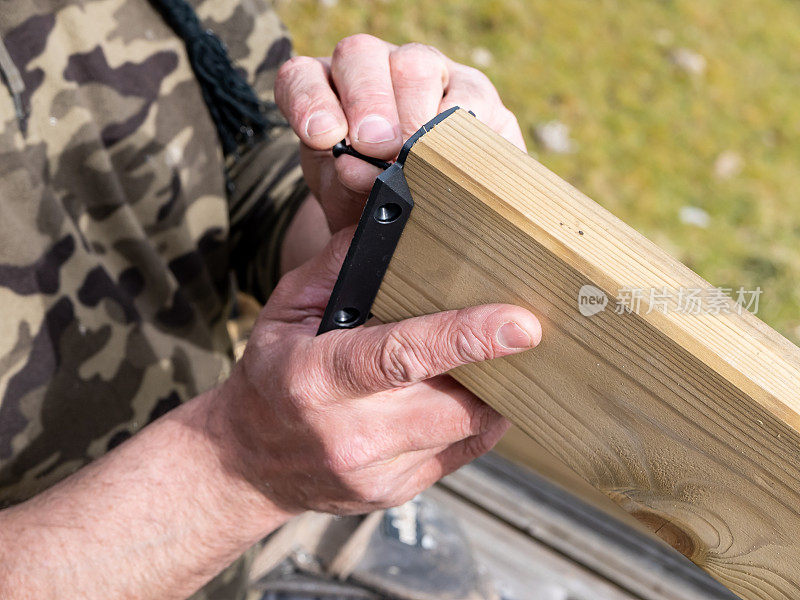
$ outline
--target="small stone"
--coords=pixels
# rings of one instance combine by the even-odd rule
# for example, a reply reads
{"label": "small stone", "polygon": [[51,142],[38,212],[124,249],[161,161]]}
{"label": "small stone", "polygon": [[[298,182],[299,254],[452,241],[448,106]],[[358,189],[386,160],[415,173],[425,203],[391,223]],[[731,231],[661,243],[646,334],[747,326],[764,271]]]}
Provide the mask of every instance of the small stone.
{"label": "small stone", "polygon": [[719,154],[714,163],[713,169],[714,175],[717,179],[723,180],[731,178],[737,175],[741,172],[743,165],[743,159],[736,151],[728,150]]}
{"label": "small stone", "polygon": [[320,7],[321,6],[325,8],[332,8],[337,6],[338,4],[338,0],[319,0]]}
{"label": "small stone", "polygon": [[483,68],[487,68],[493,63],[494,59],[493,55],[490,50],[484,47],[477,47],[472,50],[471,57],[472,62],[476,67]]}
{"label": "small stone", "polygon": [[679,218],[682,223],[702,228],[707,228],[710,222],[710,216],[706,211],[701,208],[693,206],[683,206],[679,212]]}
{"label": "small stone", "polygon": [[678,48],[669,53],[670,61],[677,67],[687,73],[694,76],[700,76],[704,74],[707,66],[706,58],[700,54],[692,50],[685,48]]}
{"label": "small stone", "polygon": [[567,154],[574,151],[576,145],[569,135],[569,127],[565,124],[557,120],[553,120],[542,124],[537,125],[534,129],[534,136],[538,144],[548,151],[559,154]]}

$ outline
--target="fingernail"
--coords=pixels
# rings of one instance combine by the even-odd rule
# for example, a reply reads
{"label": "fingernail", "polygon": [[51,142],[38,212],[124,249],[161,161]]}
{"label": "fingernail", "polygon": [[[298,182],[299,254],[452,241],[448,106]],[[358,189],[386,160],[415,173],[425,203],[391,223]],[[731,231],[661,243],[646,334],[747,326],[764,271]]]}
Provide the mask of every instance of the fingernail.
{"label": "fingernail", "polygon": [[307,121],[305,130],[307,135],[311,137],[319,136],[329,132],[335,129],[339,126],[339,122],[334,116],[327,112],[323,111],[319,111],[312,114]]}
{"label": "fingernail", "polygon": [[393,126],[383,117],[379,115],[369,115],[362,120],[357,131],[357,140],[366,143],[380,143],[394,140],[398,135]]}
{"label": "fingernail", "polygon": [[498,329],[496,336],[498,342],[503,346],[509,349],[521,349],[530,348],[535,345],[530,335],[515,322],[507,322]]}

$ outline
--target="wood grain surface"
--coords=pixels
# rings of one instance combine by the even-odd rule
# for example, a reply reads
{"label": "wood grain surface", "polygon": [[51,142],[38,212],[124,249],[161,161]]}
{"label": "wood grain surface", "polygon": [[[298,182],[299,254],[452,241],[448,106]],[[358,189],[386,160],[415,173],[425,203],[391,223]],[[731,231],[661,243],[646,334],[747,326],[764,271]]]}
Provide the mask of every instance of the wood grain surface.
{"label": "wood grain surface", "polygon": [[[730,300],[720,310],[691,315],[674,305],[655,307],[644,298],[638,312],[616,313],[613,300],[623,289],[699,289],[711,296],[711,285],[464,111],[458,111],[417,141],[404,165],[415,206],[372,310],[384,322],[482,303],[509,302],[529,308],[542,320],[544,336],[539,347],[524,354],[457,369],[452,376],[509,418],[551,454],[744,599],[800,599],[800,350]],[[606,309],[590,317],[580,313],[578,290],[590,284],[610,298]]]}

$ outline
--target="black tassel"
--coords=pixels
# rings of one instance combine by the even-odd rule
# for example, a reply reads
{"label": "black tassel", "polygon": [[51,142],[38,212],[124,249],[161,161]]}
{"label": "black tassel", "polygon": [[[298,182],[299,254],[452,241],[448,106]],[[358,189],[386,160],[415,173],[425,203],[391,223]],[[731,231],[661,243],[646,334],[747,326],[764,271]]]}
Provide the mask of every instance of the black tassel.
{"label": "black tassel", "polygon": [[202,90],[203,97],[213,120],[225,155],[235,154],[240,146],[264,135],[275,123],[271,122],[265,106],[245,79],[235,68],[222,41],[210,31],[203,28],[193,8],[184,0],[150,0],[151,4],[156,8],[173,31],[184,40],[191,65]]}

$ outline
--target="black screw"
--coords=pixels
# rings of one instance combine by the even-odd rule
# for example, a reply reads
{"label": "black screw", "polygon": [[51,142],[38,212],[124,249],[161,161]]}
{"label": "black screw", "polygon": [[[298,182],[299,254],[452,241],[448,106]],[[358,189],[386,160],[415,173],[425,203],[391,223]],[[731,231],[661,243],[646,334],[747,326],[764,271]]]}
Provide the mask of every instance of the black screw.
{"label": "black screw", "polygon": [[333,318],[337,326],[345,328],[353,326],[360,316],[360,312],[355,308],[348,307],[339,310],[334,313]]}
{"label": "black screw", "polygon": [[397,220],[402,215],[402,207],[396,203],[390,202],[378,207],[374,214],[376,220],[382,224],[388,224]]}

